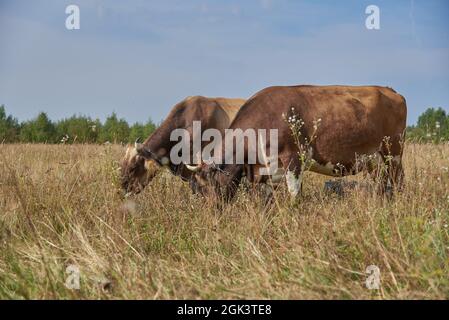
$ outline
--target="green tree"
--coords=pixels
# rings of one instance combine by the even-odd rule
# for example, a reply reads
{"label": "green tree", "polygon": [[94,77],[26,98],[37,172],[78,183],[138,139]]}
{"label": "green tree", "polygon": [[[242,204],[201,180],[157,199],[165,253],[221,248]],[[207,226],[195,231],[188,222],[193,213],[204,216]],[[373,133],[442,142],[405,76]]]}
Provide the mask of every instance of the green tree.
{"label": "green tree", "polygon": [[11,115],[7,116],[6,117],[6,113],[4,105],[0,105],[0,143],[5,142],[14,142],[18,140],[19,132],[19,125],[17,119],[13,118]]}
{"label": "green tree", "polygon": [[129,139],[130,129],[128,123],[123,119],[118,119],[116,114],[112,112],[112,115],[107,118],[99,134],[99,142],[104,143],[104,142],[117,143],[126,143]]}
{"label": "green tree", "polygon": [[424,113],[419,116],[417,125],[414,129],[414,135],[421,135],[423,139],[427,140],[436,141],[444,140],[449,139],[449,117],[446,113],[442,108],[428,108]]}
{"label": "green tree", "polygon": [[131,125],[130,132],[128,142],[132,143],[139,139],[145,140],[147,138],[155,131],[156,127],[156,126],[151,119],[149,119],[146,124],[136,123],[132,126]]}
{"label": "green tree", "polygon": [[72,115],[72,117],[61,120],[56,124],[56,128],[57,136],[60,141],[72,143],[74,142],[85,143],[96,143],[102,126],[100,120],[93,120],[89,117]]}
{"label": "green tree", "polygon": [[56,142],[57,138],[55,125],[50,120],[45,112],[40,112],[36,118],[32,120],[26,122],[21,125],[20,134],[20,139],[22,142],[45,143],[52,143]]}

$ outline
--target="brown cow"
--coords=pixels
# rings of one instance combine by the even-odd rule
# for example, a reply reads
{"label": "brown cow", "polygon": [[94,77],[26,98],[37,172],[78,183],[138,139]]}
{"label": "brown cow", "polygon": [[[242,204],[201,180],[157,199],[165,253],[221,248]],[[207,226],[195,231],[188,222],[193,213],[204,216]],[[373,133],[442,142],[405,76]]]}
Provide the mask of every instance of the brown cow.
{"label": "brown cow", "polygon": [[210,98],[199,96],[193,96],[185,99],[174,106],[165,120],[156,130],[143,144],[136,143],[134,146],[128,146],[125,156],[121,163],[121,184],[123,189],[127,195],[140,193],[144,188],[154,177],[162,166],[167,167],[174,174],[180,176],[183,180],[190,181],[193,173],[182,164],[178,165],[174,165],[169,159],[170,149],[177,143],[170,140],[170,135],[173,130],[183,128],[191,131],[193,121],[201,121],[201,127],[202,131],[211,128],[217,129],[221,132],[230,125],[241,106],[244,104],[245,100],[241,99],[215,98]]}
{"label": "brown cow", "polygon": [[[258,92],[244,104],[236,116],[229,129],[267,129],[278,129],[278,158],[279,164],[287,174],[286,179],[290,191],[295,195],[300,191],[301,183],[297,180],[301,170],[301,162],[298,154],[299,148],[292,135],[291,127],[285,119],[294,116],[303,120],[304,124],[301,128],[301,144],[306,144],[304,137],[310,137],[315,129],[316,137],[309,145],[308,153],[313,160],[310,171],[332,176],[341,176],[359,173],[358,160],[361,155],[369,155],[388,163],[385,175],[375,174],[374,166],[364,167],[372,174],[380,178],[383,191],[389,185],[400,187],[403,180],[403,171],[401,163],[402,153],[402,142],[406,125],[406,117],[407,111],[405,99],[391,88],[376,86],[302,86],[281,86],[269,87]],[[223,146],[221,165],[203,165],[190,169],[199,171],[195,178],[202,193],[220,195],[228,199],[232,198],[242,177],[246,175],[247,179],[254,182],[266,182],[269,177],[256,174],[265,164],[258,162],[254,164],[225,164],[225,150]],[[322,119],[317,130],[316,123],[317,119]],[[267,143],[265,153],[269,154]],[[245,151],[249,147],[245,141]]]}

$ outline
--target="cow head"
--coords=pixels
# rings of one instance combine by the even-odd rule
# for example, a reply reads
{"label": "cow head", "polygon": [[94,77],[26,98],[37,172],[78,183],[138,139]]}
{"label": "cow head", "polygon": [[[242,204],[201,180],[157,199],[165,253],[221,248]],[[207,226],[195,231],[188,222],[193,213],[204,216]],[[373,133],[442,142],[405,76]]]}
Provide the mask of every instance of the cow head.
{"label": "cow head", "polygon": [[199,193],[203,195],[206,195],[213,191],[211,188],[212,175],[213,169],[208,167],[206,164],[203,163],[199,165],[191,165],[185,164],[185,166],[188,170],[192,172],[192,177],[190,184],[191,189],[195,193]]}
{"label": "cow head", "polygon": [[155,161],[150,159],[148,161],[139,151],[137,142],[135,146],[128,146],[126,153],[121,163],[121,185],[126,195],[136,194],[140,193],[155,176],[159,170],[159,165]]}
{"label": "cow head", "polygon": [[188,169],[194,172],[194,181],[191,185],[194,192],[198,192],[205,196],[219,197],[224,198],[228,200],[233,197],[234,192],[234,182],[232,177],[230,177],[231,174],[223,170],[220,166],[213,163],[209,163],[207,164],[203,163],[196,166],[189,165],[185,165]]}

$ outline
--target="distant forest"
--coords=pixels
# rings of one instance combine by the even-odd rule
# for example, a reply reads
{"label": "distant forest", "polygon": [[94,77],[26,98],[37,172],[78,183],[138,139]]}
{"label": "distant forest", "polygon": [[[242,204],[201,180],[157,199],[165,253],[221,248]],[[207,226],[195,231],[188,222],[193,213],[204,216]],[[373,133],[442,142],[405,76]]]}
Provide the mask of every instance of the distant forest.
{"label": "distant forest", "polygon": [[[5,105],[0,105],[0,143],[15,143],[19,142],[28,143],[95,143],[99,144],[104,143],[131,143],[139,138],[146,139],[158,126],[150,119],[145,123],[135,123],[131,125],[123,118],[119,119],[115,113],[112,113],[103,124],[99,119],[92,119],[87,116],[77,115],[57,121],[52,121],[45,112],[41,112],[33,119],[28,121],[20,122],[12,115],[7,115]],[[428,108],[424,113],[419,116],[417,124],[407,128],[407,139],[418,142],[432,142],[436,143],[449,141],[449,115],[441,108]]]}
{"label": "distant forest", "polygon": [[89,116],[77,115],[57,121],[52,121],[45,112],[41,112],[33,119],[28,121],[20,122],[11,115],[6,114],[5,105],[0,105],[0,143],[13,143],[17,142],[30,143],[117,143],[133,143],[137,138],[146,139],[156,128],[156,124],[150,119],[145,123],[136,123],[129,125],[127,121],[123,119],[119,119],[115,113],[112,113],[103,124],[99,119],[91,119]]}

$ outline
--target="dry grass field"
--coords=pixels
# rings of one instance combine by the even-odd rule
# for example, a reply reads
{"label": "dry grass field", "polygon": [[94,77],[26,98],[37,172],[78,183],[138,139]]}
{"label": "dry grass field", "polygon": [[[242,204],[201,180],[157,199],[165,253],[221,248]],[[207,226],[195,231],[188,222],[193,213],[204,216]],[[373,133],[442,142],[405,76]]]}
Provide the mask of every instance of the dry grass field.
{"label": "dry grass field", "polygon": [[[191,194],[188,186],[177,178],[163,172],[138,196],[123,201],[118,192],[118,162],[124,151],[122,146],[64,145],[0,145],[0,298],[5,299],[211,299],[215,298],[232,299],[449,299],[449,145],[428,145],[406,144],[405,152],[406,188],[391,201],[386,201],[365,190],[354,190],[341,197],[323,192],[323,184],[329,178],[310,173],[306,173],[303,197],[297,202],[290,201],[285,190],[277,192],[272,207],[264,208],[262,200],[244,191],[239,192],[237,200],[219,210],[212,202]],[[380,267],[380,290],[367,290],[365,269],[371,264]],[[80,290],[65,287],[68,265],[76,265],[80,271]],[[344,179],[361,180],[365,178],[358,176]]]}

